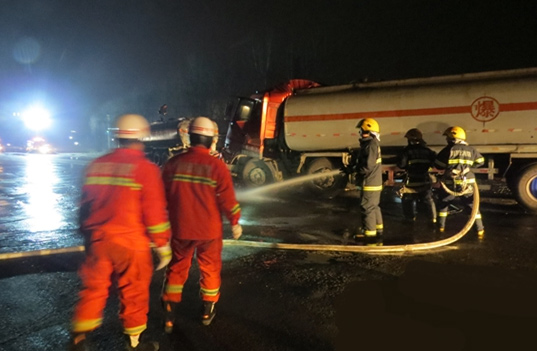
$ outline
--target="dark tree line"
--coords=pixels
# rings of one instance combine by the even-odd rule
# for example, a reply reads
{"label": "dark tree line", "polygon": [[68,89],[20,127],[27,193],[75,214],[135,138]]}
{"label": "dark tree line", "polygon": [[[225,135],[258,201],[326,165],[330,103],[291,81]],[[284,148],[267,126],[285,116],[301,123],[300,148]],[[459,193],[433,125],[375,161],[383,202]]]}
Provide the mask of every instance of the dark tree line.
{"label": "dark tree line", "polygon": [[[252,94],[293,78],[309,79],[325,85],[335,85],[364,80],[374,81],[537,66],[537,3],[532,0],[493,2],[485,0],[340,0],[336,1],[318,0],[303,1],[293,0],[254,1],[248,0],[135,0],[126,2],[98,0],[89,2],[21,0],[3,8],[0,17],[2,60],[0,75],[1,82],[24,81],[23,87],[50,89],[54,79],[54,93],[71,102],[69,113],[86,124],[92,133],[91,141],[99,141],[109,117],[128,112],[140,113],[152,120],[158,119],[158,107],[167,103],[170,117],[205,115],[220,120],[230,96]],[[35,38],[41,49],[38,59],[30,65],[22,65],[13,61],[10,50],[25,37]],[[0,92],[9,94],[14,85],[3,84]]]}

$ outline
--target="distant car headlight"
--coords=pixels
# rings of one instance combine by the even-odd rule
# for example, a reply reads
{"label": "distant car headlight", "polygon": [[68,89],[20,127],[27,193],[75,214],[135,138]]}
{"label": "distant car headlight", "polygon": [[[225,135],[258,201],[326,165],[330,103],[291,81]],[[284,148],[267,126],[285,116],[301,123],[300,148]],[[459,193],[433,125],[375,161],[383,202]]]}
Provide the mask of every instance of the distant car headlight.
{"label": "distant car headlight", "polygon": [[43,154],[46,154],[51,152],[52,150],[50,145],[46,144],[47,145],[43,145],[38,148],[38,151]]}

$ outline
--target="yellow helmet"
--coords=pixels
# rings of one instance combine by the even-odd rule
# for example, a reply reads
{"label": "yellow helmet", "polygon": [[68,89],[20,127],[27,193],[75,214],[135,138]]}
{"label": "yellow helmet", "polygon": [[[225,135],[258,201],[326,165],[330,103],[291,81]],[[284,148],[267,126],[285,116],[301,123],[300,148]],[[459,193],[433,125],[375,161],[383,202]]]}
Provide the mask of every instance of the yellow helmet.
{"label": "yellow helmet", "polygon": [[464,129],[460,127],[456,126],[452,126],[452,127],[447,128],[443,134],[445,136],[451,139],[467,140],[466,139],[466,134]]}
{"label": "yellow helmet", "polygon": [[363,131],[380,133],[380,130],[379,125],[376,120],[375,120],[371,118],[366,118],[361,120],[360,120],[356,126],[356,128],[359,128],[363,130]]}
{"label": "yellow helmet", "polygon": [[407,131],[404,137],[410,140],[422,140],[423,138],[422,132],[418,129],[416,128],[412,128]]}

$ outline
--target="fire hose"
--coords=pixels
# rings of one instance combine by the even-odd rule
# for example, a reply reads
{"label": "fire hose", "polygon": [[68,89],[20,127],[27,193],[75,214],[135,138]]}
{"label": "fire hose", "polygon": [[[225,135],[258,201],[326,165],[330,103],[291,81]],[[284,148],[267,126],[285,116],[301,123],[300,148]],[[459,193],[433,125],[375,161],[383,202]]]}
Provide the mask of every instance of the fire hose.
{"label": "fire hose", "polygon": [[[225,239],[223,242],[225,247],[237,246],[258,248],[291,250],[314,251],[359,252],[373,254],[394,253],[409,253],[434,249],[451,244],[459,240],[471,229],[479,210],[479,204],[480,198],[477,183],[472,183],[474,191],[472,211],[470,217],[464,226],[459,232],[448,238],[433,242],[403,245],[371,246],[341,245],[311,244],[302,244],[280,243]],[[38,256],[42,256],[65,253],[81,252],[84,251],[84,246],[71,247],[55,249],[48,249],[24,252],[4,253],[0,253],[0,260]]]}
{"label": "fire hose", "polygon": [[287,249],[291,250],[316,251],[329,251],[352,252],[375,253],[406,253],[429,250],[452,244],[460,239],[471,229],[476,217],[479,212],[479,201],[480,201],[478,188],[476,183],[473,183],[474,190],[473,205],[471,214],[469,219],[461,230],[452,236],[442,240],[426,243],[403,245],[375,246],[332,245],[318,244],[298,244],[272,243],[236,240],[224,240],[224,246],[244,246],[260,248]]}

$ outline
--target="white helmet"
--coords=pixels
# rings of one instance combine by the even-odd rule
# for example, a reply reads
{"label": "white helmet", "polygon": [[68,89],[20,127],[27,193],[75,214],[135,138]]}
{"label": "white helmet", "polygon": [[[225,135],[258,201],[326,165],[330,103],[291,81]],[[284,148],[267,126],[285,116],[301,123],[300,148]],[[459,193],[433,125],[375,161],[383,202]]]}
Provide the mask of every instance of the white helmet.
{"label": "white helmet", "polygon": [[215,123],[208,118],[200,116],[195,118],[190,124],[189,129],[189,134],[196,134],[205,136],[210,137],[214,137],[217,132],[215,127]]}
{"label": "white helmet", "polygon": [[119,117],[116,122],[116,138],[123,139],[134,139],[141,140],[150,136],[150,127],[148,122],[143,116],[135,114],[126,114]]}

